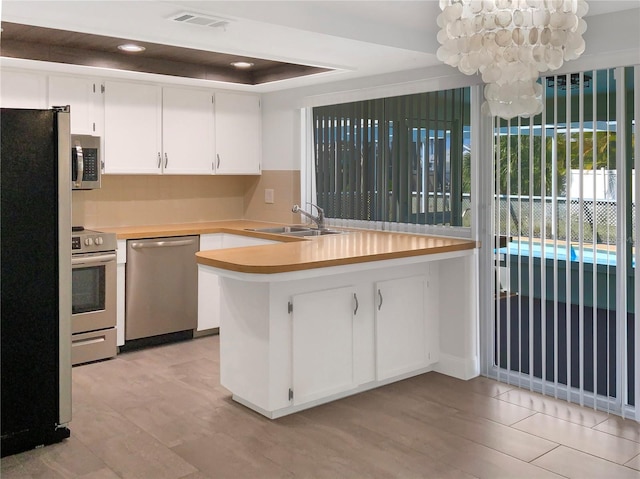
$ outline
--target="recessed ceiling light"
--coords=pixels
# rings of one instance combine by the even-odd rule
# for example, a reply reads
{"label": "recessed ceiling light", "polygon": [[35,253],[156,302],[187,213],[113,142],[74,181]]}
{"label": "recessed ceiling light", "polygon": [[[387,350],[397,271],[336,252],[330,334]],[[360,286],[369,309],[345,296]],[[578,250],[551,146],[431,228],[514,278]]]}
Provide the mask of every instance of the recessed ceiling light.
{"label": "recessed ceiling light", "polygon": [[250,68],[254,66],[254,63],[241,61],[237,61],[239,62],[232,62],[231,65],[239,69],[246,69]]}
{"label": "recessed ceiling light", "polygon": [[145,47],[134,44],[121,44],[123,45],[118,45],[117,49],[127,52],[134,52],[132,53],[140,52],[144,51],[146,49]]}

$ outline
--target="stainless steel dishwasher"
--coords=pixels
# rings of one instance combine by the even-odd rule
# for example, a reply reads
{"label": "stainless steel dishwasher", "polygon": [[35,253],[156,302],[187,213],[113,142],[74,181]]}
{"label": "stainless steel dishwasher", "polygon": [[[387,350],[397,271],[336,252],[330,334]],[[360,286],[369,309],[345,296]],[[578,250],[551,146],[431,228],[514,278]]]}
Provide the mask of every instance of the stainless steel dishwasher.
{"label": "stainless steel dishwasher", "polygon": [[197,266],[195,254],[199,249],[199,236],[174,237],[133,240],[127,241],[127,251],[125,301],[125,341],[134,340],[190,330],[197,328]]}

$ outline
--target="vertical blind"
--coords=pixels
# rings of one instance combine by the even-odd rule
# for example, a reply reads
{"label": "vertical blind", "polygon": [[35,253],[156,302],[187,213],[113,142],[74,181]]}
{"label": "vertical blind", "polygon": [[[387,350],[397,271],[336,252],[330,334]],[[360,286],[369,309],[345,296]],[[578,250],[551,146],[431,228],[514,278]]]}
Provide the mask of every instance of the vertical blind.
{"label": "vertical blind", "polygon": [[545,108],[542,114],[528,119],[494,120],[494,235],[500,238],[494,253],[495,278],[494,317],[487,343],[487,374],[500,380],[584,405],[624,415],[632,414],[636,403],[636,350],[637,324],[635,312],[635,201],[634,197],[635,129],[634,68],[617,68],[542,78]]}
{"label": "vertical blind", "polygon": [[327,217],[358,220],[422,224],[438,224],[463,225],[463,217],[471,202],[470,178],[470,88],[457,89],[318,107],[313,108],[313,122],[317,203],[324,209]]}

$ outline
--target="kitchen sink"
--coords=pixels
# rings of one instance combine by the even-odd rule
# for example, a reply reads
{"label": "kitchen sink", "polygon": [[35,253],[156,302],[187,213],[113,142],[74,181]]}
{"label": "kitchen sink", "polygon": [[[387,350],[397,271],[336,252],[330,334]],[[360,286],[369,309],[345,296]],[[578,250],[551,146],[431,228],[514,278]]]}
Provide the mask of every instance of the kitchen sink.
{"label": "kitchen sink", "polygon": [[337,234],[344,233],[341,231],[325,229],[309,229],[305,231],[296,231],[288,233],[283,233],[292,236],[300,236],[304,237],[311,236],[309,237]]}
{"label": "kitchen sink", "polygon": [[267,228],[247,229],[250,231],[261,232],[265,233],[278,234],[288,234],[296,232],[306,232],[312,229],[304,226],[284,226],[282,227],[271,227]]}
{"label": "kitchen sink", "polygon": [[345,233],[342,231],[327,229],[319,229],[302,226],[286,226],[282,227],[275,227],[265,228],[249,229],[252,231],[275,234],[280,234],[299,237],[311,237]]}

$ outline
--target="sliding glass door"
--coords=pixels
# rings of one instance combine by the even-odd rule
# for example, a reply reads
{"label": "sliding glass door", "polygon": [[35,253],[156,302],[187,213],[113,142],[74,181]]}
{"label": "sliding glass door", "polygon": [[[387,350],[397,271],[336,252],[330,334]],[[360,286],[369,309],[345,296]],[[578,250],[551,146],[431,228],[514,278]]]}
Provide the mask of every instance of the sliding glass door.
{"label": "sliding glass door", "polygon": [[501,380],[557,397],[625,415],[635,406],[635,287],[635,152],[635,128],[634,68],[619,68],[543,78],[545,109],[542,114],[530,119],[494,120],[494,235],[497,239],[493,254],[495,271],[494,316],[487,339],[487,373]]}

